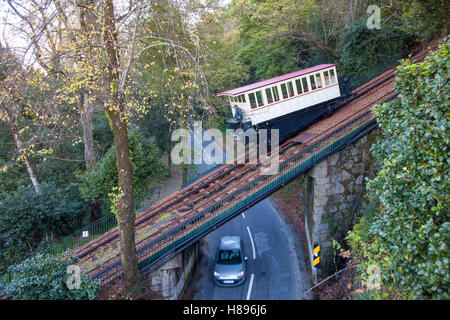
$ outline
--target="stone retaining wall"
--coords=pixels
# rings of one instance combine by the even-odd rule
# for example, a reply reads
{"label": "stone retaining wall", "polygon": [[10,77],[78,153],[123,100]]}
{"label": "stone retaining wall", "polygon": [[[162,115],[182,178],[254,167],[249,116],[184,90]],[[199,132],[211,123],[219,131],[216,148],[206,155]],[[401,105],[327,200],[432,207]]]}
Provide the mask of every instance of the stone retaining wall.
{"label": "stone retaining wall", "polygon": [[371,179],[375,177],[377,168],[373,157],[370,152],[370,147],[374,143],[379,131],[375,129],[366,136],[342,150],[329,156],[303,175],[302,176],[305,192],[302,196],[309,230],[310,241],[321,245],[321,270],[323,274],[328,274],[335,269],[330,260],[333,254],[332,241],[335,240],[341,243],[355,222],[355,213],[359,207],[362,196],[365,192],[365,177]]}
{"label": "stone retaining wall", "polygon": [[189,281],[195,270],[198,258],[198,241],[192,245],[157,269],[151,272],[147,279],[150,283],[151,290],[157,293],[167,300],[175,300],[181,298]]}

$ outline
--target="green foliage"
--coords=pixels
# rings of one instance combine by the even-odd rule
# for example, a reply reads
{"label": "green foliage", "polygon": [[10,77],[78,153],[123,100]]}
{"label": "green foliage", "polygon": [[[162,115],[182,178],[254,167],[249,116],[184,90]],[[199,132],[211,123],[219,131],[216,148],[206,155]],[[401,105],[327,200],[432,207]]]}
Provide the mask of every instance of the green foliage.
{"label": "green foliage", "polygon": [[139,128],[143,135],[147,137],[153,137],[156,144],[157,148],[165,152],[169,151],[168,148],[170,140],[170,126],[164,115],[166,111],[166,109],[162,101],[157,101],[153,100],[152,106],[144,116],[138,122]]}
{"label": "green foliage", "polygon": [[254,36],[246,46],[239,50],[237,58],[243,61],[245,64],[250,66],[255,73],[255,80],[261,80],[274,77],[283,74],[291,72],[296,70],[295,48],[293,46],[289,38],[278,38],[271,41],[266,37],[262,37]]}
{"label": "green foliage", "polygon": [[[350,28],[346,29],[342,34],[341,60],[343,65],[344,73],[352,78],[352,82],[362,75],[369,72],[373,71],[379,64],[383,64],[384,68],[394,64],[407,52],[408,46],[413,38],[400,29],[397,23],[382,24],[381,29],[369,29],[366,25],[366,17],[352,24]],[[367,77],[364,80],[366,81],[371,78]]]}
{"label": "green foliage", "polygon": [[[383,284],[388,287],[390,292],[403,298],[432,299],[449,299],[449,257],[448,253],[450,229],[448,213],[450,188],[449,169],[449,150],[450,138],[449,121],[450,117],[449,98],[450,94],[449,75],[450,60],[449,55],[450,40],[446,39],[440,46],[438,51],[425,59],[423,63],[412,63],[406,59],[398,69],[396,87],[400,95],[400,100],[373,108],[379,119],[382,136],[372,148],[373,153],[380,163],[380,168],[376,177],[366,185],[369,193],[376,200],[367,214],[347,237],[354,251],[366,265],[373,263],[379,267],[382,273]],[[379,211],[374,210],[378,201]]]}
{"label": "green foliage", "polygon": [[[378,206],[374,208],[374,204],[378,201],[374,201],[375,198],[366,197],[367,202],[362,203],[360,210],[363,214],[358,223],[354,225],[353,230],[349,231],[346,239],[347,243],[351,248],[351,252],[354,259],[359,263],[356,267],[359,275],[357,281],[365,284],[369,277],[370,276],[367,271],[370,266],[377,266],[379,269],[379,261],[388,261],[390,257],[389,252],[379,245],[379,243],[370,231],[370,222],[378,213],[379,215]],[[369,290],[371,291],[366,298],[374,298],[375,290]],[[359,298],[364,299],[364,296]]]}
{"label": "green foliage", "polygon": [[[231,108],[211,94],[320,63],[341,63],[354,85],[375,75],[399,59],[413,38],[431,38],[448,29],[448,3],[444,0],[397,0],[393,6],[390,0],[374,0],[382,9],[382,30],[369,30],[366,26],[366,1],[355,1],[352,5],[340,0],[234,0],[227,6],[215,6],[214,2],[188,1],[182,4],[166,0],[158,0],[148,4],[152,12],[136,30],[136,39],[140,39],[134,52],[141,52],[130,68],[124,91],[129,121],[141,129],[132,127],[128,134],[134,173],[135,204],[149,193],[164,173],[160,151],[171,151],[170,132],[180,126],[187,126],[192,119],[203,119],[206,127],[224,127]],[[95,43],[100,35],[97,27],[95,32],[87,38],[77,32],[72,54],[75,60],[53,59],[43,32],[39,35],[45,58],[53,69],[44,74],[40,69],[27,68],[7,50],[0,48],[0,80],[6,85],[9,77],[12,90],[4,90],[4,97],[16,97],[1,106],[12,108],[14,121],[7,123],[5,115],[0,117],[0,261],[3,265],[10,255],[20,259],[38,246],[46,235],[63,236],[78,227],[88,208],[87,202],[81,199],[78,192],[86,199],[101,198],[106,209],[118,198],[116,157],[109,121],[102,113],[96,112],[93,119],[95,152],[100,160],[94,170],[80,174],[81,182],[77,191],[73,186],[76,172],[84,169],[78,97],[81,91],[88,91],[93,104],[99,107],[108,95],[103,75],[103,60],[91,46],[85,47],[85,42]],[[444,254],[448,247],[447,183],[448,161],[448,50],[443,48],[441,54],[423,64],[406,64],[399,71],[398,89],[402,94],[401,102],[380,106],[377,110],[385,137],[374,149],[382,166],[379,176],[369,186],[370,196],[362,212],[363,219],[348,236],[349,242],[365,263],[383,267],[386,284],[401,287],[406,297],[410,291],[417,297],[448,297],[442,291],[448,281],[448,257]],[[29,177],[23,161],[25,155],[35,170],[43,192],[39,197],[29,185]],[[11,125],[17,129],[25,151],[21,155],[11,133]],[[13,81],[11,70],[29,70]],[[68,43],[63,41],[56,49],[66,51]]]}
{"label": "green foliage", "polygon": [[237,51],[236,61],[239,61],[251,71],[250,82],[258,81],[294,71],[301,65],[304,66],[303,62],[299,59],[305,57],[298,49],[305,49],[296,46],[299,42],[292,33],[287,31],[287,27],[280,26],[274,27],[274,19],[277,19],[276,13],[282,11],[293,20],[299,10],[303,11],[308,5],[297,6],[296,11],[290,11],[292,6],[296,6],[295,1],[289,1],[281,3],[276,1],[263,1],[261,2],[236,2],[231,8],[238,24],[240,45]]}
{"label": "green foliage", "polygon": [[59,187],[63,188],[73,182],[75,178],[74,174],[77,170],[81,170],[84,166],[84,161],[63,161],[59,159],[74,159],[78,160],[83,158],[83,154],[84,152],[82,143],[73,145],[66,140],[62,140],[58,145],[53,147],[50,156],[43,161],[39,162],[34,159],[29,159],[35,163],[36,173],[38,177],[42,177],[41,182],[52,182]]}
{"label": "green foliage", "polygon": [[[160,152],[155,143],[154,138],[145,138],[137,127],[131,127],[129,130],[129,144],[131,156],[131,161],[134,168],[133,177],[134,191],[136,199],[141,200],[147,195],[156,187],[158,180],[164,173],[164,167],[160,159]],[[104,157],[93,170],[85,172],[79,175],[81,182],[79,186],[81,194],[85,200],[97,198],[102,199],[111,204],[111,200],[108,195],[116,193],[115,189],[118,185],[118,175],[116,161],[116,153],[114,147],[111,147],[106,153]],[[136,200],[136,205],[140,202]]]}
{"label": "green foliage", "polygon": [[88,203],[81,198],[76,187],[71,185],[63,189],[58,189],[54,183],[41,183],[41,194],[37,195],[32,185],[24,186],[20,186],[17,191],[9,193],[4,192],[0,193],[0,261],[3,268],[8,260],[15,261],[19,261],[31,252],[35,250],[46,235],[51,236],[58,237],[69,234],[80,227],[81,221],[88,209]]}
{"label": "green foliage", "polygon": [[123,191],[118,186],[114,186],[116,187],[113,187],[111,193],[108,193],[108,198],[111,203],[110,209],[113,214],[115,215],[116,219],[116,221],[120,221],[119,212],[118,214],[117,205],[118,201],[123,197]]}
{"label": "green foliage", "polygon": [[205,14],[199,24],[199,35],[211,52],[207,59],[202,67],[208,80],[211,92],[219,92],[226,88],[231,88],[236,87],[247,81],[249,77],[249,69],[241,60],[236,57],[237,51],[241,49],[242,45],[239,33],[237,18],[230,8],[219,10]]}
{"label": "green foliage", "polygon": [[18,186],[26,184],[30,181],[25,168],[20,166],[13,161],[11,161],[16,151],[16,147],[13,139],[7,124],[0,122],[0,190],[6,192],[10,192],[16,190]]}
{"label": "green foliage", "polygon": [[401,13],[400,17],[404,23],[401,27],[404,30],[409,33],[415,34],[420,37],[429,40],[436,36],[440,36],[444,27],[449,24],[448,20],[449,14],[449,5],[447,0],[397,0],[398,4],[397,4],[401,9]]}
{"label": "green foliage", "polygon": [[[9,267],[8,273],[3,280],[6,284],[3,289],[6,293],[11,295],[17,299],[24,298],[30,300],[85,300],[95,298],[100,288],[100,282],[91,279],[83,273],[80,274],[80,288],[69,289],[66,282],[71,274],[67,272],[68,267],[76,264],[76,259],[72,257],[53,256],[51,255],[37,254],[16,265]],[[11,281],[6,280],[8,276],[12,276]]]}
{"label": "green foliage", "polygon": [[95,112],[93,118],[93,138],[96,143],[97,153],[99,158],[103,157],[106,152],[113,144],[113,137],[109,121],[106,116],[104,112]]}
{"label": "green foliage", "polygon": [[[226,89],[238,87],[248,82],[250,75],[249,66],[237,57],[237,53],[242,47],[241,39],[239,34],[237,18],[233,13],[230,7],[218,9],[212,12],[205,13],[198,25],[200,38],[210,52],[202,65],[202,68],[208,81],[210,92],[217,93]],[[225,103],[213,96],[208,100],[214,107],[214,112],[213,117],[206,119],[205,127],[210,128],[218,128],[224,131],[226,128],[225,118],[231,117],[231,112],[227,103]]]}

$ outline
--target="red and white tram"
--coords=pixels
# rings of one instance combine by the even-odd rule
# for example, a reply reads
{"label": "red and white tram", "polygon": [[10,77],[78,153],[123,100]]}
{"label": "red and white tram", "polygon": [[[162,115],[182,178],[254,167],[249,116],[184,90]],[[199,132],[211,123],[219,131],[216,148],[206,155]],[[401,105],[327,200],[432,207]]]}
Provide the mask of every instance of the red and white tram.
{"label": "red and white tram", "polygon": [[237,88],[219,93],[217,96],[228,96],[234,118],[227,120],[233,129],[241,128],[245,130],[251,127],[256,129],[263,128],[279,129],[280,140],[284,140],[291,134],[300,130],[313,122],[324,114],[332,112],[339,104],[342,90],[347,94],[347,78],[344,82],[345,86],[340,87],[335,64],[323,64],[283,75]]}

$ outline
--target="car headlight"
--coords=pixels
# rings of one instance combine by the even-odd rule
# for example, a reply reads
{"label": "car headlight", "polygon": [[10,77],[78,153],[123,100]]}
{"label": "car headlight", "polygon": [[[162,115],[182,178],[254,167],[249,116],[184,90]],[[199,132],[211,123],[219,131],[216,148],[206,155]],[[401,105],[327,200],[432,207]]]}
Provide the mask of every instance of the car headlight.
{"label": "car headlight", "polygon": [[220,275],[217,271],[213,271],[215,272],[213,273],[215,277],[219,277]]}
{"label": "car headlight", "polygon": [[243,277],[244,275],[244,271],[240,271],[238,275],[239,277]]}

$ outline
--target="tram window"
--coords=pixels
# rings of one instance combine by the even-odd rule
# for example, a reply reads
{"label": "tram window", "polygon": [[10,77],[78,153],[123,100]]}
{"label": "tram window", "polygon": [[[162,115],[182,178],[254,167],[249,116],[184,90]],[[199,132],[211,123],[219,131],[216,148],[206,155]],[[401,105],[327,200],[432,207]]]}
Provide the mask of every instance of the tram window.
{"label": "tram window", "polygon": [[282,94],[283,99],[284,99],[288,98],[288,94],[286,84],[281,84],[281,88]]}
{"label": "tram window", "polygon": [[241,99],[241,97],[239,96],[236,97],[237,101],[238,102],[242,102]]}
{"label": "tram window", "polygon": [[322,88],[322,84],[321,75],[322,74],[319,73],[315,74],[317,86],[317,88]]}
{"label": "tram window", "polygon": [[301,82],[300,79],[296,79],[295,81],[297,89],[297,94],[302,94],[303,91],[302,90]]}
{"label": "tram window", "polygon": [[264,105],[262,97],[261,91],[257,91],[256,94],[256,95],[258,106],[262,106]]}
{"label": "tram window", "polygon": [[316,89],[316,85],[315,80],[313,75],[310,76],[311,89],[314,90]]}
{"label": "tram window", "polygon": [[303,90],[304,92],[308,92],[309,90],[308,86],[307,79],[308,78],[304,77],[302,79]]}
{"label": "tram window", "polygon": [[288,84],[289,94],[290,97],[294,96],[294,92],[293,85],[291,81],[290,81],[286,84]]}
{"label": "tram window", "polygon": [[335,84],[336,83],[336,79],[334,69],[331,69],[330,72],[331,84]]}
{"label": "tram window", "polygon": [[279,87],[276,86],[272,87],[272,88],[274,99],[275,101],[279,101],[279,97],[278,88]]}
{"label": "tram window", "polygon": [[245,98],[245,94],[243,94],[240,96],[243,103],[247,102],[246,101]]}
{"label": "tram window", "polygon": [[324,76],[325,86],[329,86],[330,84],[330,78],[329,73],[328,71],[324,71],[323,75],[324,73]]}
{"label": "tram window", "polygon": [[268,104],[273,103],[273,98],[272,93],[270,88],[266,88],[268,89],[265,89],[266,96],[268,103]]}
{"label": "tram window", "polygon": [[249,93],[251,94],[248,94],[249,99],[251,108],[253,109],[257,107],[255,96],[255,94],[253,93]]}
{"label": "tram window", "polygon": [[229,99],[230,103],[233,103],[233,97],[231,96],[229,96]]}

